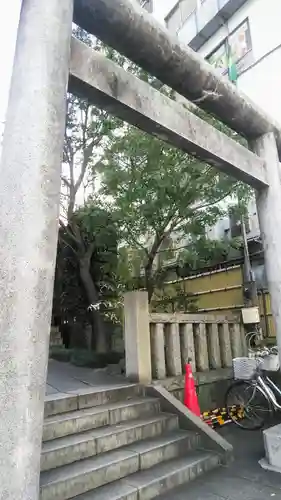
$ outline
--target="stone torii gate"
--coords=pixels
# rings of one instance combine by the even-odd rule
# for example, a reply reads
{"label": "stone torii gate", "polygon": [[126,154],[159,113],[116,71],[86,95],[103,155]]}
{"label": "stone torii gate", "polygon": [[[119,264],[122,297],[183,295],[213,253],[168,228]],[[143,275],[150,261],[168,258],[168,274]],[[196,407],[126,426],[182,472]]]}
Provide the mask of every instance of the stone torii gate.
{"label": "stone torii gate", "polygon": [[[265,262],[279,347],[281,351],[281,193],[279,162],[281,155],[281,127],[275,123],[228,82],[221,79],[208,64],[189,48],[182,45],[163,28],[133,0],[23,0],[18,33],[15,58],[2,153],[0,185],[0,267],[1,271],[0,354],[0,386],[1,402],[0,425],[0,497],[6,500],[37,500],[40,465],[40,456],[53,284],[57,239],[60,190],[60,172],[65,124],[65,101],[70,67],[69,90],[90,99],[92,103],[105,109],[146,131],[214,165],[223,171],[256,188],[259,219],[264,246]],[[249,140],[251,152],[213,128],[179,104],[171,100],[80,42],[71,38],[72,19],[78,24],[116,49],[182,95],[212,113]]]}

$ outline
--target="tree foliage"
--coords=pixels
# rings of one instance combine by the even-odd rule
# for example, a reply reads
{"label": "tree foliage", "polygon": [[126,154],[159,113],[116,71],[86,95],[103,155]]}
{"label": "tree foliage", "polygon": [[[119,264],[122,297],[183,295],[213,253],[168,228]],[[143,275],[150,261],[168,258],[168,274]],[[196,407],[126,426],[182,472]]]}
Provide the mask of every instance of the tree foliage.
{"label": "tree foliage", "polygon": [[[61,247],[67,248],[67,258],[61,257],[58,261],[64,269],[60,269],[59,275],[68,276],[68,285],[65,289],[63,297],[74,297],[72,291],[77,287],[76,318],[84,309],[84,315],[90,316],[96,339],[96,350],[103,353],[107,348],[106,339],[100,304],[101,300],[101,281],[105,275],[109,278],[109,273],[105,273],[104,266],[108,264],[108,250],[100,248],[100,239],[107,235],[112,227],[108,212],[102,210],[98,211],[93,192],[97,167],[105,150],[112,140],[117,129],[123,125],[119,120],[110,116],[107,112],[92,105],[85,99],[68,94],[67,99],[67,114],[62,171],[61,213],[60,222],[61,229],[59,234]],[[79,28],[74,29],[75,36],[88,45],[98,50],[105,50],[110,58],[110,50],[105,48],[95,39]],[[116,237],[111,234],[112,244],[116,246]],[[104,261],[100,262],[102,254]],[[72,310],[74,315],[74,304]]]}
{"label": "tree foliage", "polygon": [[[164,254],[184,240],[189,244],[189,251],[181,253],[181,259],[195,263],[194,255],[203,252],[206,261],[215,253],[205,235],[206,227],[211,226],[227,211],[223,202],[228,196],[234,204],[238,198],[242,205],[247,193],[247,188],[217,171],[212,167],[124,123],[92,105],[86,100],[69,94],[67,101],[67,123],[65,137],[62,176],[60,247],[58,254],[59,268],[57,274],[63,277],[64,289],[60,291],[62,299],[62,309],[67,306],[71,316],[90,315],[96,336],[98,352],[106,351],[106,339],[100,312],[106,305],[106,295],[109,289],[118,296],[117,289],[135,287],[134,274],[138,279],[137,287],[146,287],[151,300],[156,285],[163,283],[166,275],[162,265]],[[112,49],[105,46],[79,28],[75,28],[74,35],[96,50],[100,51],[126,69],[172,97],[172,92],[142,70]],[[116,271],[116,237],[119,238],[119,263]],[[97,197],[95,184],[98,176],[102,183],[100,193]],[[104,237],[107,243],[101,243]],[[208,120],[215,121],[211,116]]]}
{"label": "tree foliage", "polygon": [[[137,250],[142,257],[142,265],[145,276],[145,284],[151,300],[155,286],[155,263],[166,241],[171,241],[175,245],[184,240],[192,247],[201,240],[205,240],[206,228],[211,226],[228,211],[229,201],[236,204],[239,197],[240,203],[246,198],[248,191],[245,186],[221,173],[205,163],[202,163],[181,151],[169,146],[161,141],[128,125],[124,134],[116,139],[104,156],[101,169],[102,181],[102,193],[110,208],[118,220],[123,242],[131,250]],[[228,204],[222,203],[228,197]]]}

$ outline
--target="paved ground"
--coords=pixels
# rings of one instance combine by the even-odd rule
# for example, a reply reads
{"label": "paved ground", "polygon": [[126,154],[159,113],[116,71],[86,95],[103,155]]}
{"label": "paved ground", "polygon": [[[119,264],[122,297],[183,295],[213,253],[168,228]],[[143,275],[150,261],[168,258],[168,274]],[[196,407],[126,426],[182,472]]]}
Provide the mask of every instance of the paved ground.
{"label": "paved ground", "polygon": [[75,367],[75,366],[68,363],[59,362],[55,360],[49,360],[46,390],[46,395],[55,394],[61,392],[66,393],[91,387],[97,388],[106,387],[114,385],[118,385],[124,383],[124,377],[114,375],[114,376],[108,374],[102,370],[94,370],[90,368]]}
{"label": "paved ground", "polygon": [[281,475],[271,472],[264,471],[258,464],[258,460],[263,457],[264,452],[261,432],[256,432],[242,431],[233,425],[228,425],[221,429],[221,433],[227,440],[233,444],[235,453],[235,460],[229,467],[222,467],[206,475],[202,478],[182,487],[171,494],[159,497],[159,500],[269,500],[281,500]]}

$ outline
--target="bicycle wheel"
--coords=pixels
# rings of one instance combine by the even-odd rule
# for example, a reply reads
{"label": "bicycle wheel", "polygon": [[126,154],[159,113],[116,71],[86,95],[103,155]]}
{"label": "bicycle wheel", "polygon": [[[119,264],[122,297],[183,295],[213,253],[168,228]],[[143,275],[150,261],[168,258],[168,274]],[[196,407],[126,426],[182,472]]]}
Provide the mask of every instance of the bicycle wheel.
{"label": "bicycle wheel", "polygon": [[[272,410],[271,403],[256,384],[246,381],[240,380],[233,383],[227,390],[225,398],[225,405],[230,419],[241,428],[247,430],[257,430],[263,427],[266,419],[271,414]],[[236,412],[231,411],[234,407],[236,408]]]}

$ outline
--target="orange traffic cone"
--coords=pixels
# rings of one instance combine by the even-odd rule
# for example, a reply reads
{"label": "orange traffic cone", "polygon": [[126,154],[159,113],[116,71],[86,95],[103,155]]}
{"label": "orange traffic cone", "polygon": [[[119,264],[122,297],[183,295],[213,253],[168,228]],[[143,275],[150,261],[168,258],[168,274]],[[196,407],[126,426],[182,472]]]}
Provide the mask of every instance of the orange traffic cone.
{"label": "orange traffic cone", "polygon": [[192,369],[190,364],[186,364],[185,386],[184,391],[184,405],[191,411],[196,415],[199,417],[201,416],[200,409],[198,401],[197,393],[196,392],[194,379],[192,373]]}

